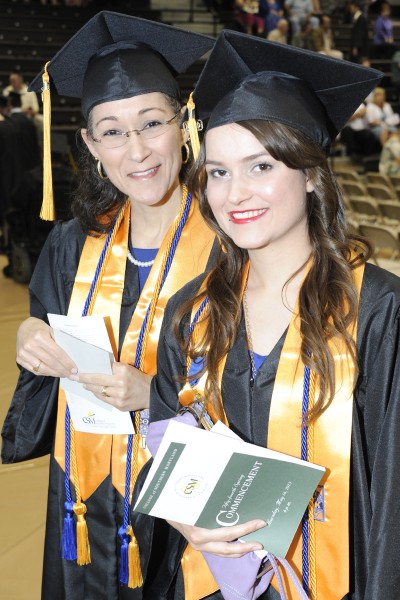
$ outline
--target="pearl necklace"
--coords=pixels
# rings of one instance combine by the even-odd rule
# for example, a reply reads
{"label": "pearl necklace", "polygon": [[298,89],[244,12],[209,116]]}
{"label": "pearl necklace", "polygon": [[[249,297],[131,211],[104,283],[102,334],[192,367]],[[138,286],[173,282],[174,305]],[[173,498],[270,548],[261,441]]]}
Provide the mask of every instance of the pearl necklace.
{"label": "pearl necklace", "polygon": [[127,257],[130,262],[139,267],[150,267],[154,264],[155,260],[156,259],[153,259],[149,261],[140,261],[135,258],[131,253],[129,249],[127,251]]}

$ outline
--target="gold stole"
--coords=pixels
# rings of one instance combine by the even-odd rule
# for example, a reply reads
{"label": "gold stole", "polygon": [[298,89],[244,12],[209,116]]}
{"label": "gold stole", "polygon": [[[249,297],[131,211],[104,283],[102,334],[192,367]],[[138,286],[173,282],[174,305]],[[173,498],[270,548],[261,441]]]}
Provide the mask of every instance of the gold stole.
{"label": "gold stole", "polygon": [[[315,570],[316,592],[314,600],[340,600],[349,590],[349,496],[351,439],[353,404],[352,398],[355,366],[347,352],[342,340],[336,338],[329,343],[334,358],[336,387],[334,400],[324,413],[313,423],[313,462],[326,467],[326,473],[321,483],[324,487],[325,513],[325,521],[314,521],[315,535]],[[303,390],[304,368],[299,351],[301,343],[297,311],[292,318],[280,358],[272,397],[268,430],[268,447],[296,457],[300,456],[301,440],[301,406]],[[301,564],[302,539],[300,526],[290,547],[286,557],[301,579]],[[361,288],[364,271],[364,264],[353,271],[354,283],[359,294]],[[286,588],[290,589],[289,598],[296,598],[295,589],[290,579],[283,573]],[[356,340],[357,322],[352,325],[350,333]]]}
{"label": "gold stole", "polygon": [[[349,495],[351,436],[353,404],[352,399],[355,366],[347,352],[343,341],[336,338],[329,343],[334,357],[336,386],[334,401],[313,425],[313,463],[327,467],[323,481],[325,498],[325,522],[315,522],[315,563],[316,595],[310,595],[311,600],[340,600],[349,590]],[[268,428],[268,448],[297,457],[301,454],[301,425],[304,367],[300,357],[301,339],[298,324],[298,307],[296,305],[280,358],[273,390]],[[302,537],[300,524],[286,557],[301,580],[302,566]],[[187,382],[179,395],[180,403],[186,405],[194,402],[196,393],[203,397],[207,371],[193,389]],[[286,572],[281,572],[289,600],[296,598],[298,594]],[[361,288],[364,270],[363,265],[353,270],[354,283],[359,294]],[[199,323],[195,326],[194,335],[201,337],[207,322],[200,317]],[[226,360],[226,355],[219,364],[219,379],[221,383]],[[215,422],[215,410],[209,402],[205,408]],[[357,322],[352,324],[351,333],[355,339],[357,327]],[[243,275],[243,290],[247,280],[248,268]],[[272,583],[278,591],[278,585],[274,576]],[[228,424],[225,412],[222,420]],[[192,315],[200,308],[195,305]],[[203,281],[202,289],[206,288]]]}
{"label": "gold stole", "polygon": [[[160,293],[147,344],[143,371],[153,376],[156,370],[156,351],[162,319],[167,300],[187,282],[205,270],[215,236],[202,219],[195,199],[193,199],[188,218],[182,232],[168,276]],[[127,435],[104,435],[75,432],[75,441],[80,487],[83,501],[89,498],[111,471],[113,484],[122,496],[124,496]],[[129,231],[130,210],[131,206],[129,200],[123,209],[124,215],[116,236],[96,300],[92,314],[99,314],[105,316],[115,353],[118,346],[120,315],[124,285]],[[168,249],[168,241],[175,224],[173,223],[160,248],[134,313],[123,344],[120,361],[131,364],[134,362],[137,343],[143,319],[152,296],[164,256]],[[80,316],[93,279],[100,255],[103,249],[105,237],[97,238],[87,236],[80,260],[67,315]],[[64,471],[65,465],[65,433],[64,426],[66,405],[64,393],[60,389],[54,457]],[[147,450],[140,449],[138,469],[148,460],[149,454]]]}

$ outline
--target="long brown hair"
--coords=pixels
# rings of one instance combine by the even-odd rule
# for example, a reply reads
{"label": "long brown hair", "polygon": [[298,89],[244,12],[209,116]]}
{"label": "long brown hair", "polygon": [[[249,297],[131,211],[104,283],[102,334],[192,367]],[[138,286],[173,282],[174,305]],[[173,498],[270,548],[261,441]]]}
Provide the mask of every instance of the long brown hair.
{"label": "long brown hair", "polygon": [[[302,133],[284,124],[253,120],[238,123],[243,127],[253,133],[274,159],[283,162],[288,168],[302,170],[314,185],[314,191],[307,194],[308,231],[312,249],[312,264],[299,292],[300,331],[302,340],[301,355],[303,362],[315,372],[319,385],[319,394],[314,406],[308,415],[308,423],[317,418],[332,402],[335,390],[334,360],[328,344],[329,340],[338,335],[343,339],[351,359],[356,363],[356,347],[348,328],[356,319],[358,308],[358,297],[351,271],[369,258],[371,251],[368,242],[359,236],[350,234],[347,226],[342,196],[323,149]],[[218,380],[218,366],[221,360],[234,344],[242,316],[242,307],[240,293],[243,269],[248,260],[248,251],[237,247],[218,225],[207,201],[207,177],[205,169],[205,150],[203,145],[198,161],[190,179],[190,187],[199,199],[201,211],[206,221],[220,238],[226,252],[221,252],[217,265],[209,275],[204,293],[190,300],[179,309],[174,319],[174,331],[180,341],[182,347],[193,359],[199,356],[206,357],[205,368],[208,372],[206,395],[221,415],[222,403]],[[196,346],[183,337],[182,320],[190,314],[195,303],[207,295],[209,299],[205,337],[197,341]]]}

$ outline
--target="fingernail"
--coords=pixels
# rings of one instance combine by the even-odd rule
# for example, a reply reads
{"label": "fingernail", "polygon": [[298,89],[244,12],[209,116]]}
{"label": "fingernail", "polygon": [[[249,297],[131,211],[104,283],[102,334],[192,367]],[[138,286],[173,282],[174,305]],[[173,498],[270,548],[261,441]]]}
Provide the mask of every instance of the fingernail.
{"label": "fingernail", "polygon": [[261,544],[256,544],[258,545],[254,545],[251,549],[251,551],[259,551],[264,549],[264,546]]}
{"label": "fingernail", "polygon": [[263,521],[259,521],[257,524],[256,530],[261,529],[267,526],[268,525],[267,522]]}
{"label": "fingernail", "polygon": [[71,369],[71,374],[76,374],[78,373],[78,369],[75,367]]}

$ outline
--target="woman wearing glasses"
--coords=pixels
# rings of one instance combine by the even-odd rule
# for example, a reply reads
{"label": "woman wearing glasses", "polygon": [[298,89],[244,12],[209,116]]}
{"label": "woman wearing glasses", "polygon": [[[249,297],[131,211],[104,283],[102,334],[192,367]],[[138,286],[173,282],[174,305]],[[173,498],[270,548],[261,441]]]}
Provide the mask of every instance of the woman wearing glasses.
{"label": "woman wearing glasses", "polygon": [[[146,446],[150,381],[155,372],[155,358],[160,326],[166,301],[184,283],[207,268],[215,236],[205,224],[191,195],[181,180],[182,165],[191,159],[187,133],[180,125],[182,113],[179,88],[175,77],[212,47],[213,39],[156,23],[105,11],[96,15],[56,55],[46,69],[60,95],[80,97],[86,128],[81,130],[83,141],[80,181],[73,204],[74,220],[56,224],[43,250],[30,285],[31,315],[18,329],[17,360],[22,370],[3,432],[3,462],[17,462],[52,452],[42,598],[64,600],[139,598],[144,576],[128,509],[137,473],[148,457]],[[76,316],[99,315],[109,319],[115,356],[111,375],[80,373],[72,360],[55,341],[47,317],[48,313]],[[135,434],[116,435],[82,432],[72,421],[63,391],[59,389],[59,377],[77,380],[96,398],[131,414]],[[37,92],[42,86],[41,77],[37,77],[30,87]]]}

